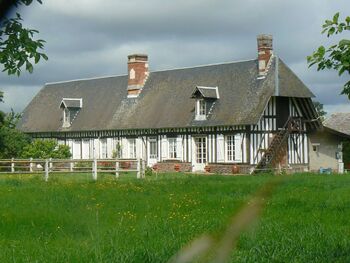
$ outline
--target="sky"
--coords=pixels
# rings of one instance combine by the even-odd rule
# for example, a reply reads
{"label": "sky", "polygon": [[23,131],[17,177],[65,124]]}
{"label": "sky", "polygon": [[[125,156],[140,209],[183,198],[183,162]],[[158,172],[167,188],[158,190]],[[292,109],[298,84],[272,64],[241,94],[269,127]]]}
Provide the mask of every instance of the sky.
{"label": "sky", "polygon": [[[37,37],[46,41],[44,53],[49,57],[49,61],[42,61],[34,67],[34,72],[30,74],[25,72],[19,77],[0,73],[0,90],[4,91],[4,103],[0,103],[0,110],[21,112],[46,83],[77,79],[127,74],[127,55],[135,53],[145,53],[149,55],[149,62],[151,71],[257,58],[256,38],[257,34],[272,34],[274,39],[274,51],[298,76],[310,89],[316,95],[315,99],[323,103],[327,112],[350,112],[350,100],[345,96],[340,94],[343,84],[349,79],[348,75],[339,77],[336,71],[325,71],[319,72],[314,68],[308,68],[306,58],[321,45],[330,45],[340,39],[339,37],[330,39],[321,34],[323,21],[332,18],[336,12],[340,12],[340,17],[344,19],[346,15],[350,15],[350,0],[344,0],[215,0],[99,0],[44,0],[42,5],[36,2],[28,7],[24,6],[17,10],[23,17],[25,27],[39,29]],[[350,38],[347,31],[341,38]]]}

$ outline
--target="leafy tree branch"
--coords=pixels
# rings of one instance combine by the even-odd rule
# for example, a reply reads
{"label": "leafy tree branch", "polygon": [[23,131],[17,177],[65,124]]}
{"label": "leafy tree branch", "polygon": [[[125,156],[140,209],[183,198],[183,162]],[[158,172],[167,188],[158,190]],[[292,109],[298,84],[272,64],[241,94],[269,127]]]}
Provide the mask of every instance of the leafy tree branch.
{"label": "leafy tree branch", "polygon": [[[332,69],[338,71],[339,77],[345,73],[350,74],[350,39],[341,39],[338,43],[331,46],[327,48],[322,45],[311,55],[307,57],[307,59],[309,66],[317,65],[317,70]],[[326,20],[322,27],[323,29],[322,34],[326,33],[328,38],[332,36],[340,34],[350,30],[350,18],[348,15],[343,22],[339,20],[339,13],[335,13],[332,20]],[[345,83],[345,84],[341,93],[347,95],[350,100],[350,81]]]}

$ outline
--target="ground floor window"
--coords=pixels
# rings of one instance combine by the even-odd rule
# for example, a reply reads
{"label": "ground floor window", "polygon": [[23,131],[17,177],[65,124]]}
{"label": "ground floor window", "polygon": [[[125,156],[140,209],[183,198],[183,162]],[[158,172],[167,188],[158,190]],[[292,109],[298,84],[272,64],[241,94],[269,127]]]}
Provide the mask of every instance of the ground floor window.
{"label": "ground floor window", "polygon": [[157,139],[153,137],[152,137],[150,138],[149,139],[149,158],[154,159],[156,159],[158,155],[157,152]]}
{"label": "ground floor window", "polygon": [[233,135],[230,135],[226,136],[226,149],[227,161],[231,161],[231,162],[236,160],[235,155],[235,136]]}
{"label": "ground floor window", "polygon": [[136,139],[128,139],[129,151],[129,158],[136,158]]}
{"label": "ground floor window", "polygon": [[169,148],[169,158],[172,159],[176,159],[177,157],[177,151],[176,138],[168,138]]}
{"label": "ground floor window", "polygon": [[101,154],[100,158],[107,158],[107,139],[102,139],[100,140],[101,146]]}

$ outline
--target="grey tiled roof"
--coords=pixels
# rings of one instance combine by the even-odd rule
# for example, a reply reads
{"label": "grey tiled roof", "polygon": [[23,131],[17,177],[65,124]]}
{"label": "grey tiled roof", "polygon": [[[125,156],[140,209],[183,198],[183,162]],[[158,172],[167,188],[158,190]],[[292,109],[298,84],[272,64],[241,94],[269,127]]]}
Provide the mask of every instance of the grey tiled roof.
{"label": "grey tiled roof", "polygon": [[[119,76],[70,81],[45,85],[24,110],[23,117],[18,127],[26,132],[45,132],[62,130],[62,110],[59,105],[63,98],[82,98],[84,103],[76,118],[68,130],[73,131],[102,130],[149,128],[162,128],[200,126],[233,125],[255,124],[260,117],[268,100],[275,92],[275,63],[273,63],[265,79],[258,80],[257,59],[248,61],[236,62],[161,71],[151,72],[141,93],[138,98],[127,98],[127,76]],[[191,97],[193,91],[196,86],[218,87],[220,98],[216,102],[209,117],[204,121],[194,121],[195,107],[194,101]],[[279,61],[279,95],[305,98],[314,97],[310,91],[280,59]]]}
{"label": "grey tiled roof", "polygon": [[328,128],[337,132],[345,134],[350,136],[350,113],[334,113],[328,118],[323,122],[324,127]]}

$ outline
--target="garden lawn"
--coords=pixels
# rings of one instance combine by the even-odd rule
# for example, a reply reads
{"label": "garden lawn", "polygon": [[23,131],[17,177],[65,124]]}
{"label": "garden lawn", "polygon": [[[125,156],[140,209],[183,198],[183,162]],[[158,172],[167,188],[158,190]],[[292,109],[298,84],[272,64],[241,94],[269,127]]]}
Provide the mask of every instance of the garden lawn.
{"label": "garden lawn", "polygon": [[[47,183],[40,176],[28,175],[0,175],[0,262],[165,262],[184,245],[204,233],[219,237],[234,214],[266,183],[272,180],[274,176],[206,176],[182,174],[166,174],[138,180],[133,176],[123,177],[117,180],[111,176],[100,176],[98,182],[92,182],[89,175],[52,175]],[[232,253],[232,262],[350,262],[350,175],[325,175],[300,174],[291,176],[286,176],[267,202],[260,220],[249,230],[242,234],[236,251]]]}

